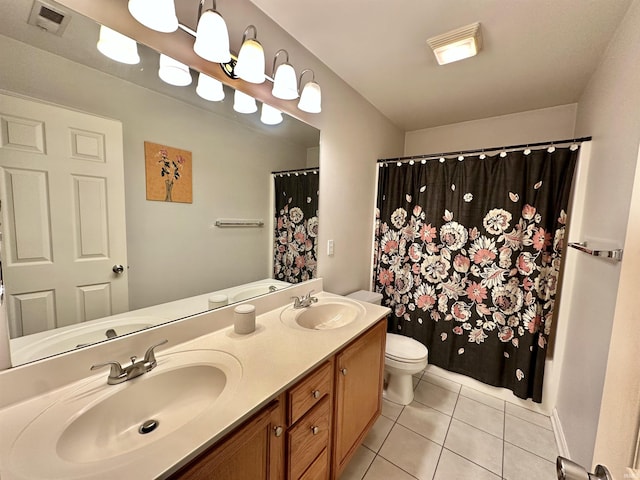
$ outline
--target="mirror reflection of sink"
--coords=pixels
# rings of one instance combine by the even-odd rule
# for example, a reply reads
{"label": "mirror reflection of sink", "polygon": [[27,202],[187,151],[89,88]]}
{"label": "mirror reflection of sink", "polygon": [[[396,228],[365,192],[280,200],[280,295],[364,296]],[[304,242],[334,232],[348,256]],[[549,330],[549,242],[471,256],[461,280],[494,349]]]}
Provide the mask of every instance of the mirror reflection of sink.
{"label": "mirror reflection of sink", "polygon": [[357,302],[341,298],[323,298],[309,307],[300,309],[294,309],[291,305],[281,312],[281,321],[285,324],[292,327],[307,330],[330,330],[340,328],[364,317],[366,311],[364,307]]}
{"label": "mirror reflection of sink", "polygon": [[231,296],[230,296],[229,300],[231,303],[235,302],[239,302],[258,296],[273,292],[283,287],[275,284],[262,284],[240,290],[239,292]]}
{"label": "mirror reflection of sink", "polygon": [[158,356],[158,366],[153,370],[135,379],[113,386],[106,384],[107,371],[61,399],[47,409],[22,431],[13,446],[11,456],[13,465],[28,478],[47,478],[46,465],[74,465],[105,461],[118,462],[119,458],[155,443],[182,428],[187,436],[190,428],[199,428],[198,417],[207,412],[214,412],[217,405],[233,398],[233,394],[242,376],[242,367],[236,358],[224,352],[209,350],[193,350]]}
{"label": "mirror reflection of sink", "polygon": [[102,341],[108,340],[113,335],[119,336],[138,331],[168,321],[164,318],[153,316],[130,316],[113,320],[97,321],[71,326],[52,332],[40,339],[30,342],[13,349],[12,354],[12,361],[16,364],[24,363]]}

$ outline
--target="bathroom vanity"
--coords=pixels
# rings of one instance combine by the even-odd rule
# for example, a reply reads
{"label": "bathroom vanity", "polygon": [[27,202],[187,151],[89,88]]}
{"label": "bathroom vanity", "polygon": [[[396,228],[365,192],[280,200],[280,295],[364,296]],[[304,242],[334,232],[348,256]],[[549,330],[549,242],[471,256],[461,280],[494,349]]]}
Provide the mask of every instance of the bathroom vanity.
{"label": "bathroom vanity", "polygon": [[[233,332],[233,305],[177,322],[0,373],[0,477],[4,480],[43,478],[144,478],[197,479],[202,478],[231,479],[337,479],[380,413],[388,308],[358,302],[323,292],[317,294],[318,302],[306,308],[294,309],[290,298],[307,294],[310,289],[323,290],[319,279],[251,300],[258,312],[256,332],[242,336]],[[141,376],[116,385],[107,385],[108,369],[88,372],[92,364],[125,359],[166,338],[170,343],[156,349],[157,367]],[[8,385],[15,385],[18,391],[9,393]]]}

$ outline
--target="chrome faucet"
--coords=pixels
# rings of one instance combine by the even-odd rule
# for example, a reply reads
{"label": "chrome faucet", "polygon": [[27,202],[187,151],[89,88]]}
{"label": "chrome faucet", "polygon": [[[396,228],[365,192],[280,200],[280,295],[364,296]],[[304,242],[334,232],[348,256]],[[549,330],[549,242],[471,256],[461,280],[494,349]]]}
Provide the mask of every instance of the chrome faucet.
{"label": "chrome faucet", "polygon": [[154,352],[155,348],[168,342],[166,339],[148,348],[142,360],[137,360],[137,356],[132,356],[130,364],[123,366],[117,361],[109,361],[104,363],[91,366],[90,371],[110,365],[110,371],[107,382],[110,385],[115,385],[137,377],[145,373],[150,371],[157,366],[157,361]]}
{"label": "chrome faucet", "polygon": [[293,308],[296,309],[300,309],[310,307],[314,303],[318,302],[318,298],[311,296],[314,290],[311,290],[305,295],[298,297],[297,296],[291,297],[294,301]]}

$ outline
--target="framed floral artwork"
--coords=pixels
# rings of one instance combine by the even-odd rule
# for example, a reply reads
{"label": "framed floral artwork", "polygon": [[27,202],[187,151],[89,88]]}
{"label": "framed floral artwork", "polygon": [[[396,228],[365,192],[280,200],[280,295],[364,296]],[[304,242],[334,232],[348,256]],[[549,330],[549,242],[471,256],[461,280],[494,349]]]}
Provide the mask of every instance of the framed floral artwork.
{"label": "framed floral artwork", "polygon": [[146,200],[157,201],[187,203],[192,203],[192,152],[145,141],[144,146],[145,150]]}

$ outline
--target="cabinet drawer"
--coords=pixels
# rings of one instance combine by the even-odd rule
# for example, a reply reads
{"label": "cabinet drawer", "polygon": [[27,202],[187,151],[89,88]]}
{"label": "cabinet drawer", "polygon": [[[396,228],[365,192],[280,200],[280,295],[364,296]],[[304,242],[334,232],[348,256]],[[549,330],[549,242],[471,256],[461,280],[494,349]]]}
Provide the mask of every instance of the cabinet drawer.
{"label": "cabinet drawer", "polygon": [[328,451],[327,447],[316,459],[299,480],[327,480],[329,474]]}
{"label": "cabinet drawer", "polygon": [[288,478],[292,480],[297,480],[309,467],[324,449],[328,448],[330,436],[330,404],[329,397],[325,396],[318,404],[293,427],[287,433],[289,451],[288,466],[289,474]]}
{"label": "cabinet drawer", "polygon": [[287,419],[289,427],[293,424],[315,405],[321,401],[325,395],[330,394],[332,389],[332,362],[327,362],[299,383],[288,392],[288,415]]}

